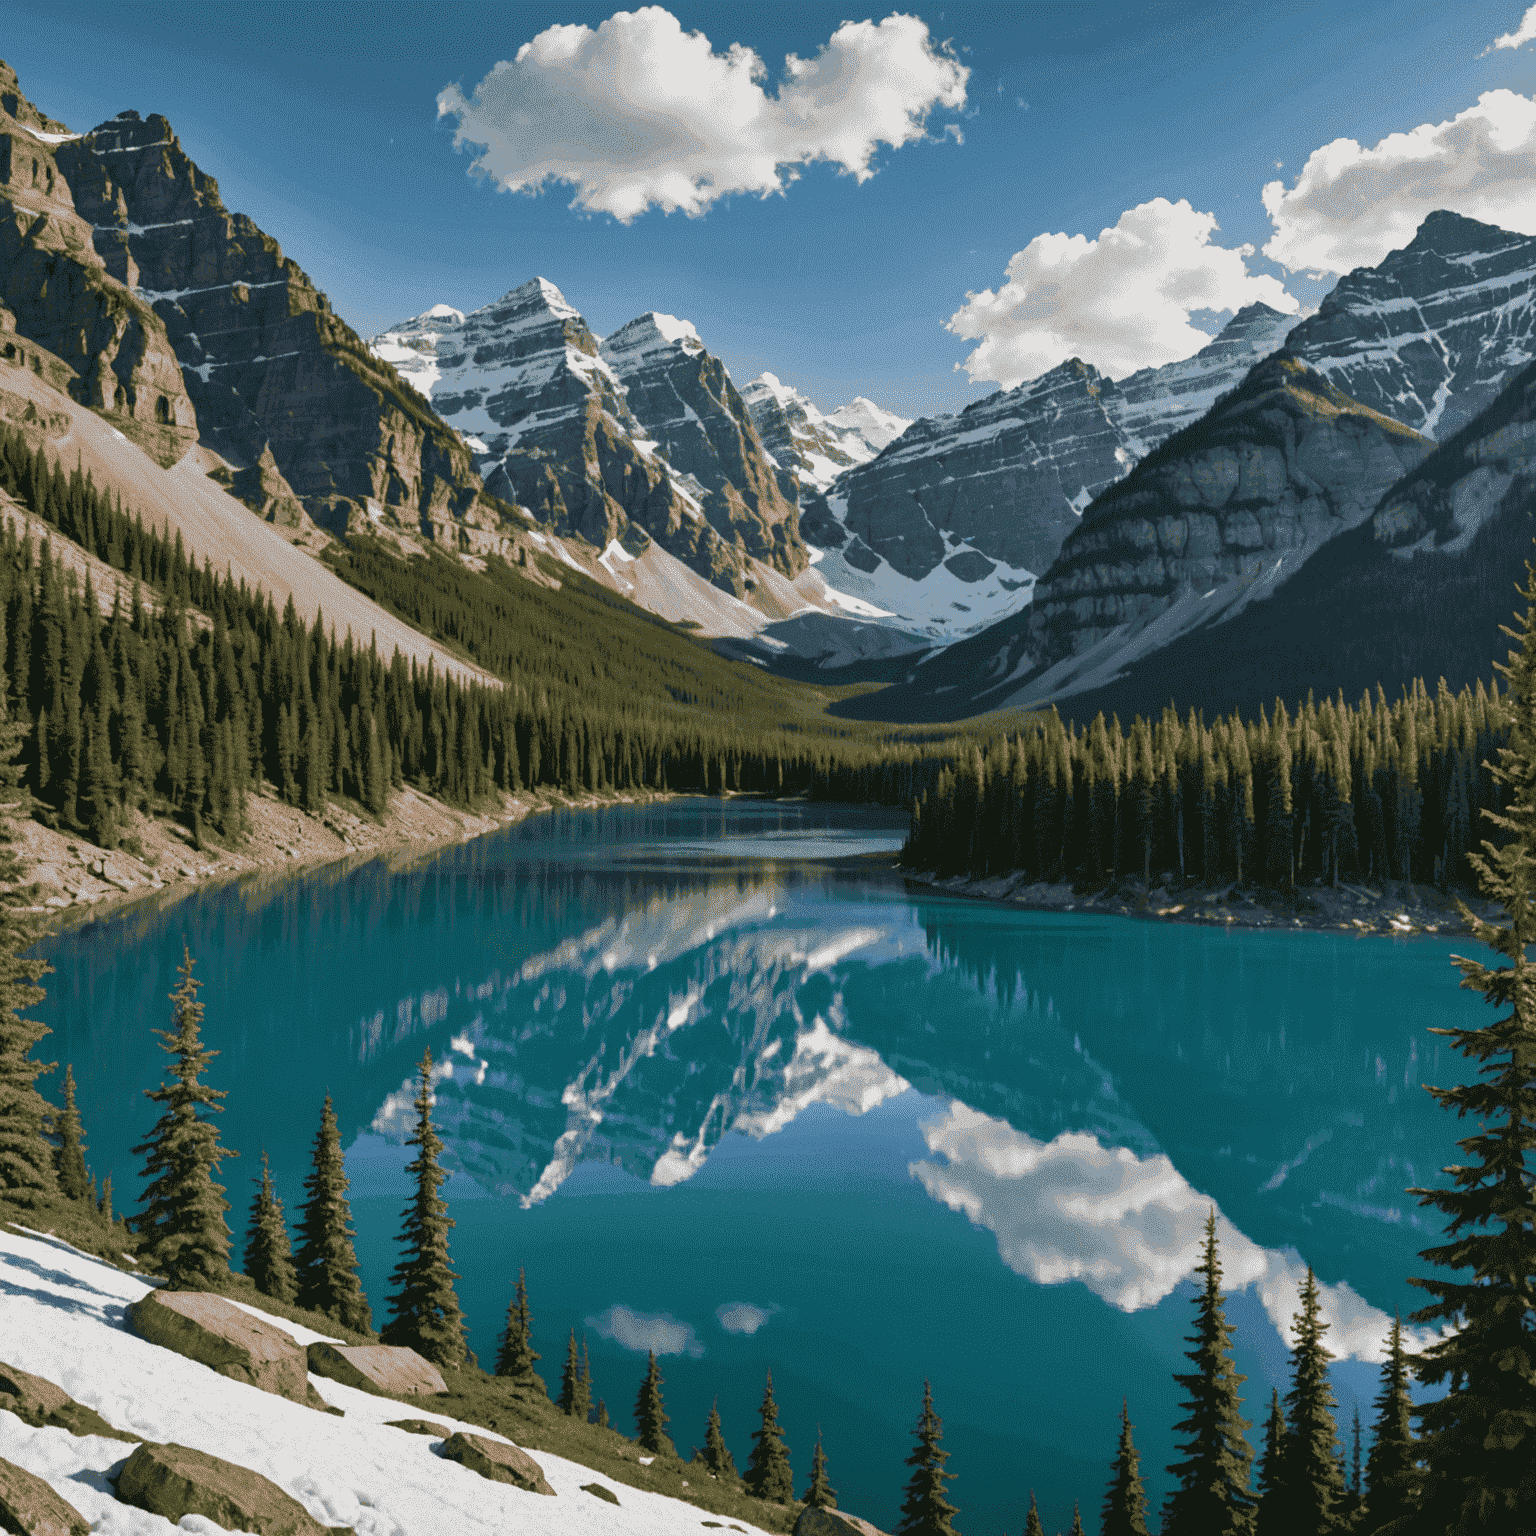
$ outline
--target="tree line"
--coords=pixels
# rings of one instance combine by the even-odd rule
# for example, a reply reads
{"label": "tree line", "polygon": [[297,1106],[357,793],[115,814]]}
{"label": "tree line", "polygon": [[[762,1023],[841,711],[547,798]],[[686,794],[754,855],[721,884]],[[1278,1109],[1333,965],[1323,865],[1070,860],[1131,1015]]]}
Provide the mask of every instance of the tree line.
{"label": "tree line", "polygon": [[1129,731],[1100,714],[1083,730],[1056,713],[985,746],[977,743],[938,773],[932,790],[915,798],[902,863],[943,876],[1023,872],[1034,880],[1103,883],[1126,877],[1266,883],[1282,887],[1352,878],[1468,883],[1483,814],[1503,812],[1508,791],[1489,763],[1509,735],[1509,703],[1496,682],[1451,693],[1443,681],[1433,696],[1418,681],[1390,703],[1381,687],[1352,707],[1341,697],[1318,703],[1311,697],[1292,715],[1277,698],[1273,712],[1245,722],[1235,714],[1208,725],[1196,711],[1181,719],[1171,706],[1155,724],[1138,715]]}

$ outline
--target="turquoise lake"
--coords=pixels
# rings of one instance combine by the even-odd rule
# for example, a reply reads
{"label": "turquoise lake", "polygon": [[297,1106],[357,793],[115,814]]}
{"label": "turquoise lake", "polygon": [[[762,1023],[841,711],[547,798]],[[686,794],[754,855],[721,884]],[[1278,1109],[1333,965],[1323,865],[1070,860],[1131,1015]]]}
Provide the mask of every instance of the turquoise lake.
{"label": "turquoise lake", "polygon": [[1272,1386],[1287,1388],[1286,1325],[1307,1263],[1324,1285],[1342,1430],[1356,1402],[1368,1426],[1390,1314],[1419,1304],[1408,1279],[1441,1229],[1404,1188],[1438,1181],[1458,1129],[1420,1085],[1465,1081],[1464,1063],[1427,1029],[1482,1021],[1484,1005],[1458,988],[1450,941],[1239,931],[1015,910],[922,892],[860,856],[897,849],[906,819],[888,811],[819,805],[689,800],[545,816],[411,865],[372,864],[208,890],[159,913],[140,908],[49,940],[44,1057],[74,1062],[93,1170],[130,1210],[140,1184],[131,1150],[155,1118],[146,1099],[168,1060],[157,1047],[184,942],[197,957],[213,1086],[229,1090],[220,1136],[243,1156],[223,1166],[238,1249],[263,1147],[293,1219],[325,1091],[341,1120],[364,1283],[381,1323],[407,1186],[411,1077],[425,1045],[440,1065],[436,1117],[447,1147],[453,1254],[474,1350],[489,1364],[519,1266],[526,1268],[543,1373],[555,1391],[570,1329],[589,1340],[596,1395],[627,1433],[648,1347],[660,1353],[673,1439],[687,1456],[716,1397],[737,1464],[744,1467],[769,1367],[800,1490],[820,1425],[841,1507],[894,1528],[925,1377],[932,1381],[966,1536],[1019,1531],[1033,1487],[1048,1530],[1066,1530],[1075,1499],[1094,1529],[1127,1396],[1151,1498],[1162,1504],[1202,1223],[1216,1205],[1249,1417],[1262,1422]]}

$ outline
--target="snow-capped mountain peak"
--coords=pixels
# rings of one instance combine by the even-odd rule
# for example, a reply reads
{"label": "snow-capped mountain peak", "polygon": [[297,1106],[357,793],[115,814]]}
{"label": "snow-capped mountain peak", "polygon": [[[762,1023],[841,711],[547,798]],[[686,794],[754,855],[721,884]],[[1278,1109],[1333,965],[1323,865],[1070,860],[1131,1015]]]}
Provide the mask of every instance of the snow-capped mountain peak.
{"label": "snow-capped mountain peak", "polygon": [[843,470],[871,460],[912,423],[860,396],[826,415],[807,397],[771,373],[763,373],[746,386],[741,393],[763,442],[781,468],[823,492]]}
{"label": "snow-capped mountain peak", "polygon": [[910,421],[880,407],[866,397],[857,396],[824,418],[836,429],[855,434],[878,452],[882,450],[898,437],[911,425]]}
{"label": "snow-capped mountain peak", "polygon": [[649,311],[624,325],[602,342],[603,354],[612,362],[622,359],[637,360],[651,353],[677,348],[689,353],[701,353],[704,348],[695,328],[690,321],[659,312]]}

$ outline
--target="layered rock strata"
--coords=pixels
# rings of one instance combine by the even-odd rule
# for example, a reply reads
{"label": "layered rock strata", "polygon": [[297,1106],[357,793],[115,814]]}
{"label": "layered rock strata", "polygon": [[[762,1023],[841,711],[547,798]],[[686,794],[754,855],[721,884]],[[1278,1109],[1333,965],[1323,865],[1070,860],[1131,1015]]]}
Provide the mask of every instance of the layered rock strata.
{"label": "layered rock strata", "polygon": [[788,495],[790,487],[807,487],[825,492],[840,473],[860,463],[868,462],[913,424],[860,396],[825,416],[811,400],[770,373],[762,373],[740,392],[766,450],[775,462]]}

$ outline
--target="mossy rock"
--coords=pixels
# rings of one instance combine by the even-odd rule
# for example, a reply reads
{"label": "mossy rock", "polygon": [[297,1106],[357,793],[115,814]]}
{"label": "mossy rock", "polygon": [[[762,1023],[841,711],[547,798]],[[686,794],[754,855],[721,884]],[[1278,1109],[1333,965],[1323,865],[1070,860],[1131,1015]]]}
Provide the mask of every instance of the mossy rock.
{"label": "mossy rock", "polygon": [[555,1491],[544,1478],[542,1470],[534,1459],[515,1445],[457,1431],[444,1442],[440,1454],[446,1459],[458,1462],[481,1476],[539,1494],[555,1497]]}
{"label": "mossy rock", "polygon": [[581,1485],[581,1489],[613,1505],[618,1506],[620,1501],[615,1493],[610,1489],[601,1484],[595,1483]]}
{"label": "mossy rock", "polygon": [[446,1439],[452,1432],[443,1424],[420,1419],[408,1418],[396,1421],[387,1421],[386,1426],[397,1428],[412,1434],[430,1436],[436,1438]]}
{"label": "mossy rock", "polygon": [[77,1436],[94,1435],[136,1444],[143,1438],[116,1429],[94,1410],[75,1401],[53,1383],[12,1366],[0,1363],[0,1409],[8,1410],[33,1427],[60,1427]]}
{"label": "mossy rock", "polygon": [[90,1524],[76,1509],[61,1497],[40,1477],[8,1461],[0,1459],[0,1529],[29,1536],[89,1536]]}

